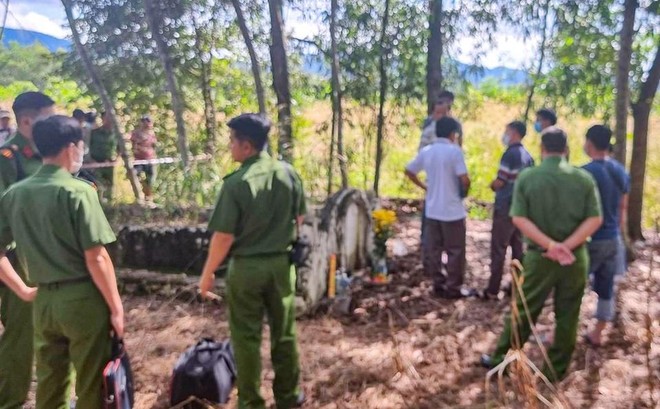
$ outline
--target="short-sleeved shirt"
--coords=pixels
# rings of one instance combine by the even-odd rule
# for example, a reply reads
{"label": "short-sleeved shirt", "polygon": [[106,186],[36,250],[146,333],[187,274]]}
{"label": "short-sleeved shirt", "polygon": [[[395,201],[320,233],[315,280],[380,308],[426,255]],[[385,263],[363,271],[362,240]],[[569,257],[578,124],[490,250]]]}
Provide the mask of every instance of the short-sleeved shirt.
{"label": "short-sleeved shirt", "polygon": [[[10,186],[18,181],[18,166],[22,169],[24,178],[36,173],[42,165],[42,159],[33,146],[22,134],[18,133],[14,137],[9,139],[0,149],[0,192],[4,191]],[[20,165],[16,165],[18,160]]]}
{"label": "short-sleeved shirt", "polygon": [[504,181],[504,186],[495,192],[495,207],[498,209],[507,209],[510,207],[513,195],[513,190],[514,184],[519,174],[523,169],[534,166],[534,161],[532,157],[520,142],[509,146],[504,153],[501,159],[497,175],[497,179]]}
{"label": "short-sleeved shirt", "polygon": [[134,156],[136,160],[146,160],[157,159],[155,148],[157,141],[155,134],[152,130],[146,130],[136,129],[131,135],[131,139]]}
{"label": "short-sleeved shirt", "polygon": [[619,220],[620,216],[620,205],[622,196],[628,193],[630,186],[629,177],[622,164],[613,159],[609,158],[605,160],[595,160],[582,167],[591,174],[596,181],[600,195],[603,214],[603,223],[599,229],[592,237],[593,240],[607,240],[617,238],[620,234]]}
{"label": "short-sleeved shirt", "polygon": [[240,257],[283,254],[288,251],[295,237],[295,219],[306,212],[303,188],[299,176],[289,165],[271,158],[265,151],[244,161],[238,170],[225,177],[214,212],[208,226],[209,230],[234,235],[234,241],[230,253],[232,257]]}
{"label": "short-sleeved shirt", "polygon": [[461,195],[461,189],[460,176],[468,174],[462,150],[446,138],[438,138],[435,142],[421,150],[417,155],[406,167],[409,172],[416,174],[425,171],[427,178],[427,187],[425,209],[425,216],[430,219],[442,221],[455,221],[463,219],[467,216]]}
{"label": "short-sleeved shirt", "polygon": [[113,161],[116,159],[117,145],[117,138],[112,130],[101,127],[91,131],[90,139],[89,154],[94,161],[98,162]]}
{"label": "short-sleeved shirt", "polygon": [[[431,117],[427,117],[424,121],[422,125],[422,132],[418,149],[419,152],[425,147],[433,143],[438,139],[436,131],[436,123],[438,122]],[[463,132],[462,125],[459,120],[459,126],[457,143],[462,146],[463,138]]]}
{"label": "short-sleeved shirt", "polygon": [[[510,216],[528,218],[544,233],[552,239],[558,242],[563,241],[571,235],[586,218],[601,216],[602,212],[596,183],[589,173],[583,170],[572,166],[564,159],[556,156],[546,158],[538,167],[525,169],[519,176],[514,188],[514,192]],[[527,241],[531,244],[537,244]]]}
{"label": "short-sleeved shirt", "polygon": [[9,188],[0,199],[0,245],[5,246],[16,240],[19,261],[26,271],[30,281],[40,284],[58,282],[78,278],[89,274],[85,261],[85,250],[115,241],[115,236],[101,208],[97,193],[90,184],[74,177],[63,168],[53,165],[44,165],[35,175],[16,184]]}

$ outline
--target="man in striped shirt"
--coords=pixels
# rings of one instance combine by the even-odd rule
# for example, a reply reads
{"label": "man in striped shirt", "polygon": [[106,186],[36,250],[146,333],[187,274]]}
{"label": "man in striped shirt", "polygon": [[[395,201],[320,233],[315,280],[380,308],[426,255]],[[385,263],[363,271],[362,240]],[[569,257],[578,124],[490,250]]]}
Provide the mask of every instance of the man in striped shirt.
{"label": "man in striped shirt", "polygon": [[502,137],[502,142],[507,148],[502,157],[496,179],[491,184],[491,189],[496,192],[492,229],[491,248],[491,263],[490,267],[491,273],[488,286],[482,295],[486,299],[496,299],[500,291],[500,287],[507,248],[510,246],[512,250],[512,259],[522,261],[523,247],[521,233],[513,224],[509,212],[512,200],[514,184],[519,173],[526,168],[534,165],[534,160],[522,144],[522,140],[526,134],[526,125],[520,121],[513,121],[506,126],[506,130]]}

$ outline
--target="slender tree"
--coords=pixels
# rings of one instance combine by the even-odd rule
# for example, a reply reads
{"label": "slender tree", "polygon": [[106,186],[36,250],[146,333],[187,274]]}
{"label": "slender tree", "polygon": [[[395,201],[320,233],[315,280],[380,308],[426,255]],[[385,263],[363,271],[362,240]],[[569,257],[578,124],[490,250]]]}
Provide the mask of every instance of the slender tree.
{"label": "slender tree", "polygon": [[73,14],[71,0],[62,0],[65,11],[76,49],[84,65],[93,87],[101,98],[106,114],[110,116],[113,127],[113,131],[118,137],[117,148],[123,160],[129,181],[135,197],[138,202],[141,202],[143,198],[137,177],[133,169],[132,160],[128,154],[120,125],[116,115],[116,111],[107,91],[101,80],[96,69],[88,55],[86,50],[81,41],[80,37]]}
{"label": "slender tree", "polygon": [[441,60],[443,51],[442,27],[443,5],[442,0],[429,0],[430,7],[429,30],[427,61],[427,106],[429,115],[432,112],[434,104],[442,88],[442,81],[443,81]]}
{"label": "slender tree", "polygon": [[635,16],[638,5],[638,0],[625,0],[624,7],[623,25],[620,32],[620,36],[616,80],[616,89],[615,112],[616,121],[615,128],[615,136],[616,142],[613,153],[615,158],[624,165],[626,164],[627,150],[627,130],[628,110],[630,98],[629,80],[631,67],[631,62],[634,31]]}
{"label": "slender tree", "polygon": [[389,18],[390,0],[385,0],[385,7],[382,22],[380,42],[379,67],[380,82],[379,89],[379,108],[377,122],[376,157],[374,182],[373,189],[377,197],[379,193],[380,172],[383,156],[383,145],[385,118],[384,111],[386,99],[388,77],[387,76],[387,63],[389,52],[389,46],[386,44],[387,40],[387,33]]}
{"label": "slender tree", "polygon": [[646,79],[642,83],[637,101],[631,106],[634,120],[632,157],[630,166],[631,186],[629,202],[628,223],[629,237],[634,240],[643,240],[642,223],[643,197],[646,169],[648,142],[649,120],[655,95],[660,82],[660,42],[656,47],[655,57]]}
{"label": "slender tree", "polygon": [[342,99],[342,93],[340,79],[340,67],[337,49],[337,22],[338,0],[331,0],[330,34],[331,40],[331,50],[332,66],[331,73],[332,95],[332,106],[333,104],[332,115],[334,136],[330,139],[337,141],[337,153],[341,177],[341,184],[342,188],[348,188],[348,175],[346,163],[346,159],[344,155],[343,138],[343,122]]}
{"label": "slender tree", "polygon": [[293,154],[292,120],[291,109],[291,101],[288,65],[283,32],[282,5],[282,0],[269,0],[269,6],[271,26],[271,41],[270,50],[273,79],[273,86],[277,99],[278,121],[278,153],[284,161],[291,162]]}
{"label": "slender tree", "polygon": [[145,11],[152,38],[155,43],[162,66],[167,80],[167,84],[171,97],[172,103],[172,107],[175,117],[177,132],[177,138],[178,146],[182,161],[183,167],[187,170],[189,161],[188,154],[188,148],[185,124],[183,116],[184,108],[183,100],[179,89],[178,84],[168,46],[161,31],[162,29],[161,24],[163,20],[157,7],[153,2],[158,0],[144,0]]}
{"label": "slender tree", "polygon": [[547,29],[550,7],[550,0],[546,0],[544,7],[544,11],[540,47],[540,52],[538,64],[535,76],[532,79],[528,95],[524,116],[524,121],[527,122],[531,108],[532,108],[533,99],[536,89],[538,81],[541,75],[545,57],[545,50],[548,37]]}
{"label": "slender tree", "polygon": [[205,43],[203,36],[202,30],[198,25],[194,14],[192,18],[195,34],[195,41],[194,45],[200,70],[200,85],[204,102],[204,112],[206,135],[205,151],[208,153],[213,153],[215,149],[216,139],[216,112],[211,87],[211,69],[212,57],[211,53],[206,50]]}
{"label": "slender tree", "polygon": [[250,32],[243,13],[240,0],[231,0],[237,17],[237,22],[248,51],[251,63],[251,68],[255,84],[255,90],[258,102],[259,110],[260,113],[265,114],[266,110],[265,94],[261,76],[261,70]]}

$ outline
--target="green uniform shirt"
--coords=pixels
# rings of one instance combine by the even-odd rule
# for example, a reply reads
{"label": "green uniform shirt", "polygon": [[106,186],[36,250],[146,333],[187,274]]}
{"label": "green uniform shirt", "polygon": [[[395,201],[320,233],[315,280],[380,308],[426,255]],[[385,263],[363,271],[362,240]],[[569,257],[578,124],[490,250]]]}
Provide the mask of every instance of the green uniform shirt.
{"label": "green uniform shirt", "polygon": [[74,177],[64,169],[53,165],[44,165],[35,175],[14,185],[6,191],[0,200],[0,245],[5,246],[16,240],[18,257],[31,281],[39,284],[69,280],[89,274],[85,262],[84,251],[99,245],[104,245],[115,241],[115,236],[101,208],[96,191],[90,184]]}
{"label": "green uniform shirt", "polygon": [[515,185],[512,205],[509,216],[528,218],[544,233],[557,242],[563,241],[570,236],[585,219],[601,215],[600,199],[596,183],[588,172],[571,166],[563,159],[559,157],[547,157],[539,167],[525,169],[519,176]]}
{"label": "green uniform shirt", "polygon": [[5,142],[2,147],[12,146],[15,152],[5,149],[0,151],[0,192],[4,192],[7,188],[16,182],[18,177],[17,168],[17,160],[19,161],[25,177],[33,175],[41,167],[42,161],[40,155],[38,155],[30,142],[18,132],[14,137]]}
{"label": "green uniform shirt", "polygon": [[[237,171],[226,176],[218,198],[217,204],[208,226],[209,230],[231,234],[235,237],[231,252],[231,256],[251,256],[287,253],[294,238],[295,217],[304,214],[306,210],[302,184],[298,175],[289,165],[271,158],[267,153],[263,152],[246,160]],[[292,187],[292,177],[294,182]]]}
{"label": "green uniform shirt", "polygon": [[114,161],[116,157],[117,143],[117,139],[115,135],[112,131],[101,127],[96,129],[92,130],[90,138],[89,154],[93,160],[99,162],[110,161]]}

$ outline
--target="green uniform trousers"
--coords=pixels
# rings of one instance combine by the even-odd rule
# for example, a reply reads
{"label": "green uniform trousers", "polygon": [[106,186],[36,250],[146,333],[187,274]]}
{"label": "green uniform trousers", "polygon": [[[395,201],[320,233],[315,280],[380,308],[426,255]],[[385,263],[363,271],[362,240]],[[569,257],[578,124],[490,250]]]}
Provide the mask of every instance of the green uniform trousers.
{"label": "green uniform trousers", "polygon": [[227,298],[229,309],[229,320],[232,345],[234,349],[238,375],[237,383],[240,409],[265,409],[265,403],[260,393],[261,373],[261,363],[260,350],[264,312],[268,318],[271,340],[271,357],[275,375],[273,390],[278,409],[288,409],[294,405],[299,392],[298,385],[300,371],[296,340],[295,319],[295,270],[290,264],[288,255],[275,255],[277,256],[239,257],[230,260],[227,279]]}
{"label": "green uniform trousers", "polygon": [[[547,352],[554,371],[545,364],[543,370],[544,375],[552,381],[557,381],[564,377],[569,366],[576,342],[580,307],[587,279],[588,257],[586,246],[582,246],[574,252],[576,259],[575,263],[570,266],[562,267],[558,263],[544,258],[540,251],[528,251],[524,258],[523,288],[533,325],[537,319],[543,308],[545,301],[554,289],[555,334],[553,343]],[[513,343],[511,312],[505,318],[504,329],[492,358],[495,365],[501,363]],[[525,313],[522,301],[518,297],[517,307],[521,315],[518,327],[520,342],[524,344],[531,332],[530,324]]]}
{"label": "green uniform trousers", "polygon": [[[1,287],[0,292],[0,319],[4,328],[4,332],[0,337],[0,409],[9,409],[22,408],[27,396],[32,378],[33,352],[33,327],[32,304],[24,302],[7,287]],[[26,278],[19,267],[17,271],[21,278]]]}
{"label": "green uniform trousers", "polygon": [[70,284],[50,289],[45,286],[40,286],[34,307],[35,344],[37,373],[36,409],[68,409],[72,374],[71,367],[75,368],[76,380],[77,409],[98,409],[103,407],[102,396],[102,372],[111,355],[110,321],[108,308],[102,296],[91,280],[85,282]]}
{"label": "green uniform trousers", "polygon": [[110,167],[106,168],[99,168],[94,171],[94,176],[97,180],[97,187],[100,193],[101,198],[108,202],[112,201],[114,178],[114,168]]}

